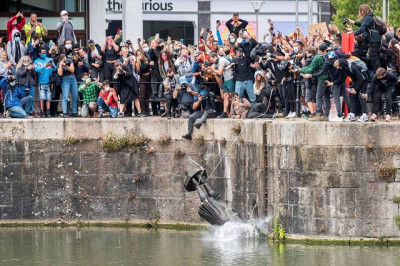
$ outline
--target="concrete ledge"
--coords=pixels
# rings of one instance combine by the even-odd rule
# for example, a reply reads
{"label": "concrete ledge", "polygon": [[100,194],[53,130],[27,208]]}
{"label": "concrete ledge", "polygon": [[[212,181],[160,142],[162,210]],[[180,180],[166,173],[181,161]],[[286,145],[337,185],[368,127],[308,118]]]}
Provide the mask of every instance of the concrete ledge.
{"label": "concrete ledge", "polygon": [[[186,134],[188,119],[164,119],[157,117],[151,117],[147,118],[135,118],[113,119],[109,118],[97,119],[71,118],[65,119],[61,118],[45,119],[0,119],[0,140],[60,140],[68,138],[85,139],[100,139],[106,134],[110,132],[118,135],[122,135],[132,131],[139,130],[152,140],[156,140],[162,135],[169,136],[172,140],[181,139],[182,135]],[[225,119],[208,119],[199,131],[195,128],[193,138],[201,136],[207,141],[219,141],[224,139],[229,142],[238,140],[249,143],[264,144],[264,128],[265,120],[247,120]],[[240,138],[233,132],[232,128],[238,125],[240,125],[242,132]]]}

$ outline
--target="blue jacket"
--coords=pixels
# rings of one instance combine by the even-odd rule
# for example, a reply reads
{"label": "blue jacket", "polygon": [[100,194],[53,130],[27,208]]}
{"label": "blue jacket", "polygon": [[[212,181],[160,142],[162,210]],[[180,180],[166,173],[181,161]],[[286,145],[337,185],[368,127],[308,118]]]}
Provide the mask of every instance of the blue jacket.
{"label": "blue jacket", "polygon": [[[38,75],[38,81],[39,85],[42,84],[46,84],[50,83],[50,76],[51,76],[53,72],[57,70],[57,66],[54,63],[51,58],[45,57],[47,58],[43,59],[39,57],[39,58],[34,61],[35,66],[35,70]],[[47,68],[46,65],[49,62],[53,62],[54,68]]]}
{"label": "blue jacket", "polygon": [[15,89],[11,90],[8,89],[8,85],[7,82],[8,78],[6,77],[0,81],[0,88],[3,92],[3,94],[5,97],[5,107],[8,108],[16,106],[18,106],[22,107],[20,100],[21,99],[25,97],[25,91],[20,88],[21,87],[16,87]]}

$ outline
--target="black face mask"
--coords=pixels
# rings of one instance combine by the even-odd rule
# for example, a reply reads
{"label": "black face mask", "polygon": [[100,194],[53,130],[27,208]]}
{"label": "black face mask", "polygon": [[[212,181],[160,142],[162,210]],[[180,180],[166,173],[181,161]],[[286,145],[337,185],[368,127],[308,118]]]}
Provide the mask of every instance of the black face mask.
{"label": "black face mask", "polygon": [[169,77],[168,75],[169,79],[173,79],[174,77],[174,75],[170,75]]}

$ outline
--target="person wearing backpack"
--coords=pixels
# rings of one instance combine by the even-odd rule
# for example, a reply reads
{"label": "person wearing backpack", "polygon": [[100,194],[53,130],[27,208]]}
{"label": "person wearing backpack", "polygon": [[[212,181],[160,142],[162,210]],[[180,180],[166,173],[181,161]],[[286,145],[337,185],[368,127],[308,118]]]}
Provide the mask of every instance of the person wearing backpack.
{"label": "person wearing backpack", "polygon": [[[365,63],[359,59],[353,59],[347,60],[343,59],[339,59],[334,62],[334,67],[342,73],[341,78],[345,78],[340,82],[345,82],[347,75],[351,78],[353,85],[350,92],[350,99],[349,112],[347,116],[344,121],[349,122],[355,122],[356,120],[354,111],[357,105],[357,101],[360,101],[362,111],[362,115],[358,119],[359,122],[368,122],[366,99],[361,97],[361,95],[366,93],[368,85],[369,80]],[[361,65],[364,64],[364,66]]]}
{"label": "person wearing backpack", "polygon": [[360,27],[354,32],[355,36],[361,35],[364,33],[369,33],[369,41],[368,54],[367,56],[373,68],[374,73],[380,66],[379,57],[379,53],[381,48],[382,42],[382,36],[386,33],[384,29],[384,25],[381,24],[382,20],[374,15],[372,8],[366,4],[362,4],[359,8],[358,18],[362,21],[358,22],[348,19],[348,23],[352,25]]}

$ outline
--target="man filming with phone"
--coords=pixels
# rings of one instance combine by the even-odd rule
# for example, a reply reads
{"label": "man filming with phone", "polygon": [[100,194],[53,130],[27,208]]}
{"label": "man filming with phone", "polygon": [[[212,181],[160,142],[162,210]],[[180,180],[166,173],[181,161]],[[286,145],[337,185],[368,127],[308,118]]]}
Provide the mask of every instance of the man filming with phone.
{"label": "man filming with phone", "polygon": [[64,45],[64,43],[68,40],[75,44],[77,43],[77,40],[74,31],[72,23],[69,20],[68,11],[64,10],[60,12],[61,21],[57,23],[56,29],[57,29],[59,35],[58,40],[58,44],[59,46]]}
{"label": "man filming with phone", "polygon": [[42,23],[42,19],[38,19],[37,16],[38,15],[34,12],[32,12],[30,16],[30,21],[24,25],[24,29],[26,37],[26,43],[28,44],[34,36],[38,34],[40,36],[40,40],[43,40],[43,36],[47,36],[48,32],[44,25]]}

